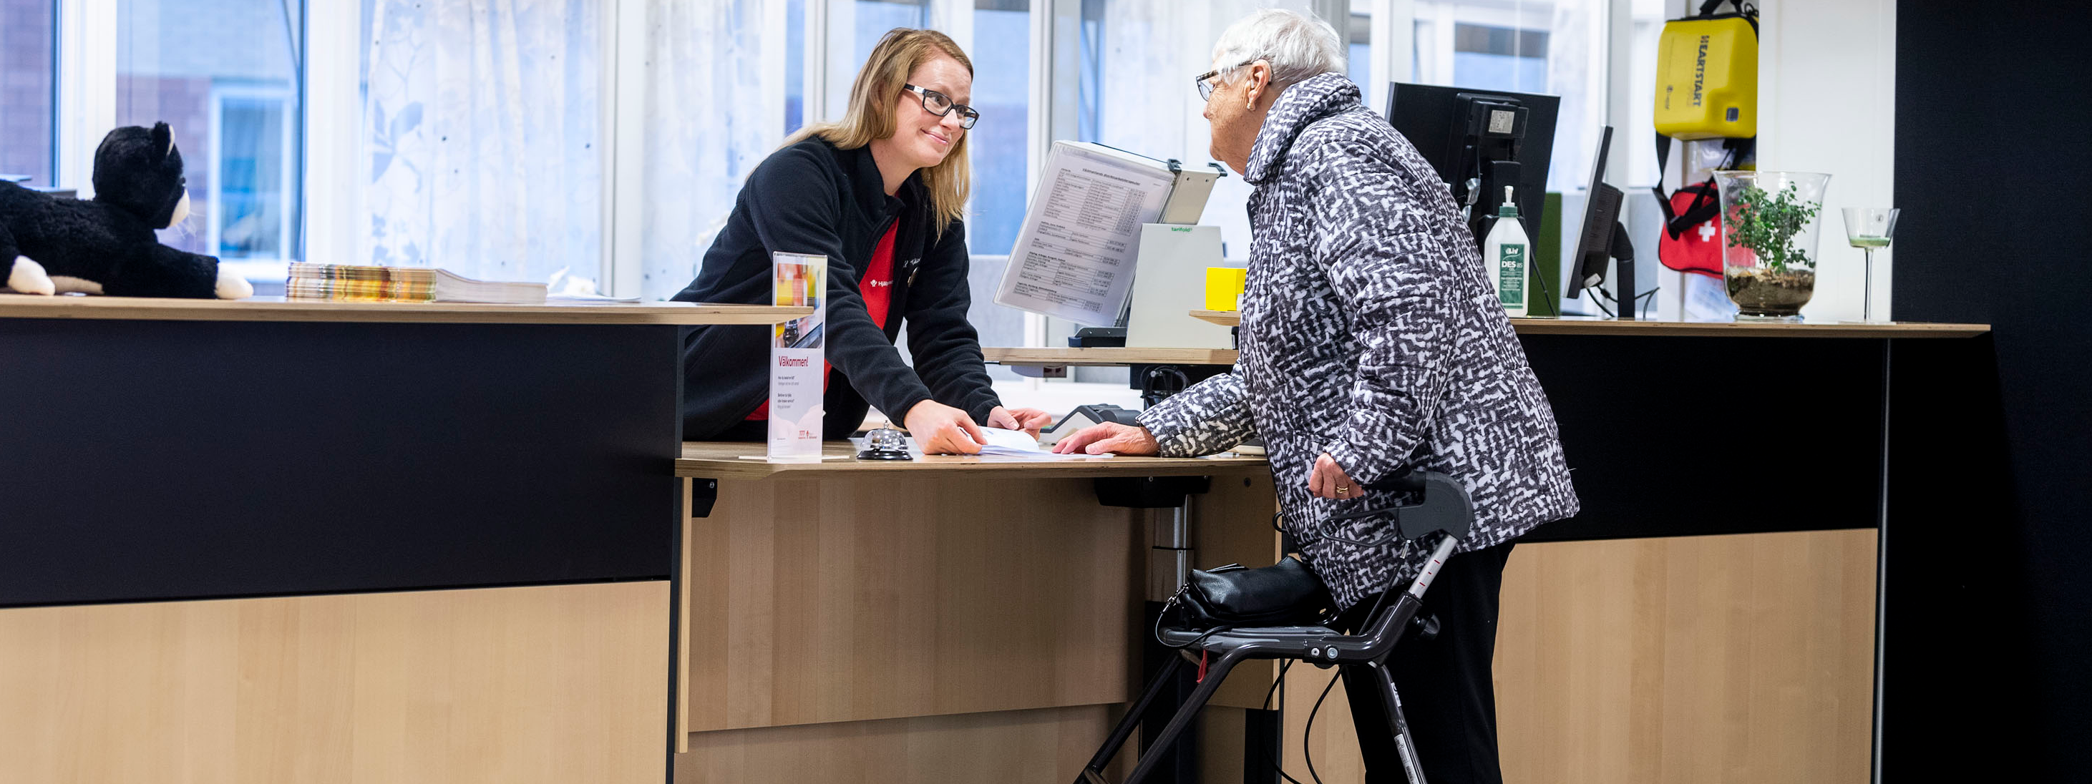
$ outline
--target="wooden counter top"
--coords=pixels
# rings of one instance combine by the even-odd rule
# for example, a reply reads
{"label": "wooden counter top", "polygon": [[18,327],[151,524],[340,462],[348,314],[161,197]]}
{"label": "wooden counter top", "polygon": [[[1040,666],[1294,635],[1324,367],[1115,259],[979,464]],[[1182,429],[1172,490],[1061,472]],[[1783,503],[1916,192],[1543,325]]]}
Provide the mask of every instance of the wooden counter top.
{"label": "wooden counter top", "polygon": [[926,456],[910,461],[860,461],[847,458],[855,454],[855,447],[847,442],[830,442],[824,445],[824,455],[846,457],[817,463],[771,463],[742,456],[763,456],[766,446],[760,443],[712,442],[686,442],[674,469],[677,477],[739,480],[771,478],[810,479],[838,476],[863,477],[875,474],[932,471],[961,472],[995,478],[1077,478],[1167,476],[1192,476],[1266,471],[1268,464],[1262,456],[1213,456],[1198,458],[1119,457],[1074,461],[1044,461],[1010,457],[981,457],[946,455]]}
{"label": "wooden counter top", "polygon": [[[1951,324],[1908,322],[1895,322],[1879,324],[1845,323],[1716,322],[1623,321],[1590,317],[1567,317],[1563,318],[1512,318],[1514,329],[1520,334],[1622,335],[1629,336],[1717,336],[1871,338],[1966,338],[1988,333],[1991,327],[1986,324]],[[1239,326],[1239,312],[1196,310],[1189,312],[1194,318],[1225,326]]]}
{"label": "wooden counter top", "polygon": [[448,303],[289,301],[279,297],[258,297],[241,300],[217,300],[0,294],[0,318],[129,320],[288,322],[651,325],[769,325],[811,314],[811,308],[787,308],[750,305],[671,302],[627,303],[558,301],[540,305],[508,305]]}

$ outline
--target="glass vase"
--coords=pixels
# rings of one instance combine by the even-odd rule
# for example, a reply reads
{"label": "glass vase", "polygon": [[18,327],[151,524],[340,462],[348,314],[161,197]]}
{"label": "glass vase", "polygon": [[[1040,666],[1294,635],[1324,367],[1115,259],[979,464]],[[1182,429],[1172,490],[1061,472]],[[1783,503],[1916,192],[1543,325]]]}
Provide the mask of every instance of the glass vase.
{"label": "glass vase", "polygon": [[1729,299],[1739,307],[1739,320],[1800,321],[1799,310],[1811,300],[1815,283],[1822,200],[1831,175],[1820,173],[1768,171],[1717,171],[1722,213],[1724,282]]}

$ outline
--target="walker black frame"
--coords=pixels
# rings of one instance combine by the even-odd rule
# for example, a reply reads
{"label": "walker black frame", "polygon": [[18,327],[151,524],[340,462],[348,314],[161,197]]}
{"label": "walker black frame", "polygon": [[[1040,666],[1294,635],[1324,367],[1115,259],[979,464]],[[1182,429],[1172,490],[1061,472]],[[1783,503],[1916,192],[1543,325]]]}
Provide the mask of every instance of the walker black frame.
{"label": "walker black frame", "polygon": [[[1426,783],[1386,659],[1420,608],[1422,596],[1473,523],[1472,503],[1464,488],[1445,474],[1421,471],[1376,484],[1368,489],[1397,491],[1415,497],[1417,502],[1344,515],[1353,518],[1393,513],[1400,537],[1411,541],[1438,534],[1432,554],[1410,586],[1392,605],[1373,615],[1360,635],[1346,635],[1324,626],[1236,628],[1216,632],[1190,629],[1162,629],[1164,643],[1218,656],[1190,696],[1143,753],[1125,784],[1139,784],[1168,756],[1163,753],[1180,737],[1237,664],[1254,659],[1306,661],[1319,667],[1364,668],[1377,686],[1395,732],[1394,739],[1408,780],[1413,784]],[[1137,728],[1151,703],[1172,684],[1186,659],[1175,656],[1122,719],[1075,780],[1074,784],[1110,784],[1101,773]]]}

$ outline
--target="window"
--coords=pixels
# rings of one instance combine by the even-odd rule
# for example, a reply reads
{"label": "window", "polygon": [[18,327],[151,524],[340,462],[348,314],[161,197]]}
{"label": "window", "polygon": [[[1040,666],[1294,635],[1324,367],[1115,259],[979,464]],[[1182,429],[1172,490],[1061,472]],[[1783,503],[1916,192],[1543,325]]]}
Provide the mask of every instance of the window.
{"label": "window", "polygon": [[[1609,153],[1608,183],[1627,193],[1621,217],[1642,259],[1653,259],[1662,215],[1647,188],[1658,180],[1651,137],[1655,50],[1664,15],[1664,0],[1632,0],[1632,38],[1613,45],[1626,48],[1628,68],[1624,94],[1609,94],[1611,64],[1606,35],[1613,4],[1599,0],[1513,0],[1504,3],[1475,0],[1416,0],[1414,26],[1415,82],[1561,96],[1548,177],[1548,191],[1562,193],[1562,247],[1566,257],[1577,241],[1599,129],[1608,124],[1616,127]],[[1596,314],[1587,298],[1563,304],[1565,312]],[[1656,275],[1644,274],[1638,282],[1645,291],[1663,272],[1653,263],[1642,268],[1660,270]]]}
{"label": "window", "polygon": [[1555,95],[1562,97],[1548,181],[1550,191],[1569,192],[1587,186],[1599,126],[1605,125],[1605,63],[1602,43],[1608,4],[1600,0],[1518,0],[1506,3],[1465,0],[1418,0],[1415,5],[1416,83]]}
{"label": "window", "polygon": [[57,16],[54,0],[0,0],[0,72],[6,75],[0,82],[0,177],[32,186],[49,187],[56,185],[56,136],[54,128],[56,101]]}
{"label": "window", "polygon": [[785,132],[789,134],[798,131],[806,122],[805,80],[805,50],[807,0],[789,0],[786,5],[785,42],[785,78],[784,87],[786,91],[785,114]]}
{"label": "window", "polygon": [[1376,84],[1372,76],[1372,17],[1373,3],[1369,0],[1351,0],[1347,31],[1347,70],[1349,78],[1360,87],[1364,101],[1370,105],[1377,105],[1380,99],[1374,97],[1375,93],[1385,91],[1385,85]]}
{"label": "window", "polygon": [[370,13],[360,41],[368,57],[363,83],[360,159],[362,200],[357,257],[361,263],[441,267],[473,278],[543,282],[562,267],[578,277],[598,279],[601,264],[603,163],[599,142],[603,0],[539,3],[476,4],[419,0],[362,0]]}
{"label": "window", "polygon": [[277,0],[117,0],[115,120],[120,127],[168,122],[183,156],[192,212],[183,224],[159,231],[160,242],[184,250],[216,256],[255,279],[282,281],[285,262],[299,255],[299,185],[295,146],[301,135],[298,102],[303,44],[302,3]]}
{"label": "window", "polygon": [[281,261],[292,257],[293,217],[287,207],[295,193],[293,94],[282,86],[258,87],[224,85],[213,88],[210,100],[211,132],[207,202],[218,207],[207,216],[206,244],[222,260]]}
{"label": "window", "polygon": [[814,2],[827,2],[829,46],[826,75],[827,119],[839,119],[848,101],[849,92],[859,68],[884,34],[896,27],[923,28],[929,19],[930,0],[808,0]]}
{"label": "window", "polygon": [[[1027,319],[1024,312],[994,304],[993,298],[1024,216],[1029,196],[1028,163],[1030,146],[1031,10],[1030,0],[972,0],[971,41],[959,41],[974,64],[972,103],[982,114],[967,143],[973,175],[971,207],[967,217],[968,246],[972,256],[971,283],[972,301],[969,317],[985,346],[1018,346],[1026,343]],[[997,381],[1016,382],[1019,378],[1007,368],[993,366],[989,372]]]}
{"label": "window", "polygon": [[[1210,69],[1211,42],[1231,23],[1256,6],[1236,3],[1206,4],[1149,3],[1132,0],[1083,0],[1075,55],[1078,80],[1076,139],[1115,147],[1159,159],[1174,158],[1197,167],[1210,161],[1210,132],[1192,77]],[[1245,258],[1249,247],[1246,201],[1250,188],[1232,171],[1215,185],[1202,222],[1221,226],[1224,252],[1230,258]],[[1129,372],[1118,368],[1074,368],[1071,373],[1074,381],[1126,386]],[[1046,319],[1045,345],[1062,346],[1079,325],[1056,319]],[[1186,35],[1186,29],[1208,31],[1202,36]]]}
{"label": "window", "polygon": [[969,246],[975,254],[1007,255],[1014,242],[1027,204],[1027,153],[1030,70],[1030,13],[1028,0],[974,0],[973,43],[968,52],[975,70],[971,101],[982,117],[967,139],[973,175],[973,205],[968,222]]}

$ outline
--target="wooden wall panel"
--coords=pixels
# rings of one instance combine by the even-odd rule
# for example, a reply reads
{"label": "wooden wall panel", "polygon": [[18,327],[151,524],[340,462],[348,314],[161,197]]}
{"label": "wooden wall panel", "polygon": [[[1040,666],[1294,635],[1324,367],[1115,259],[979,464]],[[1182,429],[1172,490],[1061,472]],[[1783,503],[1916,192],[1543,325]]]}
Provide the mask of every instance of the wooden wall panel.
{"label": "wooden wall panel", "polygon": [[1098,506],[1089,479],[958,479],[948,474],[939,479],[885,476],[862,479],[723,481],[713,514],[690,525],[688,723],[692,732],[772,726],[1116,703],[1131,700],[1144,538],[1136,512]]}
{"label": "wooden wall panel", "polygon": [[[675,784],[948,784],[962,782],[1005,784],[1066,784],[1087,761],[1117,714],[1108,706],[1078,707],[705,732],[691,735],[691,752],[677,756]],[[1115,781],[1131,768],[1122,761],[1113,771]]]}
{"label": "wooden wall panel", "polygon": [[[1875,531],[1854,530],[1521,545],[1514,551],[1505,574],[1495,668],[1501,753],[1505,780],[1541,784],[1700,782],[1865,782],[1870,772],[1875,606]],[[1324,703],[1311,743],[1324,782],[1363,781],[1342,685]],[[1307,781],[1299,741],[1308,708],[1328,682],[1329,672],[1296,668],[1287,685],[1287,772]]]}
{"label": "wooden wall panel", "polygon": [[653,582],[0,610],[0,782],[62,783],[193,782],[197,784],[454,784],[462,782],[660,782],[667,772],[668,582]]}

